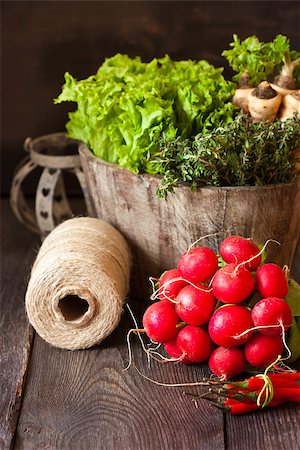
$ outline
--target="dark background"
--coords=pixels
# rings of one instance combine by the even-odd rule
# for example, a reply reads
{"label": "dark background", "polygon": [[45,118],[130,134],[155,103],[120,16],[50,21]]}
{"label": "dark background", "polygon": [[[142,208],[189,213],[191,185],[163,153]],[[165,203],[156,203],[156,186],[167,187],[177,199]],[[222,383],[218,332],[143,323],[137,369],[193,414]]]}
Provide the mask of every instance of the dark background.
{"label": "dark background", "polygon": [[67,112],[73,109],[71,104],[54,105],[53,100],[60,92],[65,71],[70,71],[78,80],[94,73],[105,58],[121,52],[134,56],[140,55],[145,61],[168,53],[173,59],[206,59],[217,66],[225,66],[225,75],[232,75],[220,53],[229,47],[234,32],[242,38],[255,34],[262,40],[272,40],[278,32],[289,36],[293,48],[300,47],[299,25],[300,21],[299,1],[193,1],[132,1],[1,1],[2,58],[1,63],[1,110],[1,149],[2,169],[1,192],[8,195],[14,168],[24,155],[22,148],[24,139],[63,130],[67,119]]}

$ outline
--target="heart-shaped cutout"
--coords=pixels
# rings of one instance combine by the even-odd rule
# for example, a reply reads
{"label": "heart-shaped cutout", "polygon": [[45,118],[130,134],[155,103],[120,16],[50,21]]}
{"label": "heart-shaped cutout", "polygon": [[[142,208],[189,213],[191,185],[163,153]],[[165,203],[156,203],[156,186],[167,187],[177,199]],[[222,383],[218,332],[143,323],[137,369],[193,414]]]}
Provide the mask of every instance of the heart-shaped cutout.
{"label": "heart-shaped cutout", "polygon": [[41,211],[40,213],[41,217],[44,217],[42,218],[47,219],[49,215],[47,214],[49,213],[45,211]]}
{"label": "heart-shaped cutout", "polygon": [[48,188],[43,188],[42,191],[43,196],[46,196],[44,197],[48,196],[48,195],[50,191],[50,189]]}

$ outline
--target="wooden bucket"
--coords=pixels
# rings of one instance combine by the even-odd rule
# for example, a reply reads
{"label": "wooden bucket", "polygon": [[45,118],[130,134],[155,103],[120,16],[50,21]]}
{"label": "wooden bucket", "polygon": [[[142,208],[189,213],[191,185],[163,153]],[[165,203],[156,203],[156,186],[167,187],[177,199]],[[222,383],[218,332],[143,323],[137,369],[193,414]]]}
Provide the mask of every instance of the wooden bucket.
{"label": "wooden bucket", "polygon": [[116,165],[105,162],[95,157],[83,143],[79,149],[83,170],[86,176],[93,214],[110,223],[120,231],[127,240],[132,249],[134,260],[131,289],[132,294],[140,297],[149,295],[150,287],[149,276],[159,276],[162,271],[176,266],[181,253],[187,250],[191,243],[202,236],[219,233],[202,242],[217,251],[223,238],[230,234],[236,234],[252,238],[256,241],[262,243],[269,239],[277,240],[281,245],[270,242],[267,248],[268,260],[283,265],[291,266],[300,234],[300,176],[294,183],[272,185],[261,187],[211,187],[199,188],[193,193],[187,185],[177,187],[174,194],[169,194],[166,200],[157,198],[156,191],[160,184],[160,177],[147,174],[136,175]]}

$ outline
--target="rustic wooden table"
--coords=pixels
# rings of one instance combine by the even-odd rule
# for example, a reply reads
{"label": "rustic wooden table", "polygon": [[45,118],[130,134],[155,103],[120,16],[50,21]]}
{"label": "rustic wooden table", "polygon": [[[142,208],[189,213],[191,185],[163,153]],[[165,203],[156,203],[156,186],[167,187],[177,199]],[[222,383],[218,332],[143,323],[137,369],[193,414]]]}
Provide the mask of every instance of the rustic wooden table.
{"label": "rustic wooden table", "polygon": [[[1,260],[2,271],[1,286],[1,396],[0,449],[33,449],[126,449],[134,450],[138,449],[157,450],[161,449],[208,450],[224,449],[231,450],[255,449],[292,450],[300,448],[300,406],[289,405],[239,417],[232,417],[213,407],[203,400],[195,407],[190,396],[183,394],[186,389],[197,393],[196,388],[175,388],[158,386],[144,379],[133,366],[126,371],[122,370],[129,362],[125,336],[132,322],[125,312],[119,328],[99,346],[83,351],[63,351],[50,346],[34,333],[26,318],[24,307],[24,296],[31,266],[39,247],[39,239],[20,225],[10,211],[8,200],[3,200],[1,210],[2,239]],[[155,363],[149,368],[137,339],[133,339],[134,362],[140,371],[154,379],[168,383],[194,382],[207,374],[207,368],[178,365],[162,365]],[[143,306],[132,300],[131,304],[137,316],[140,317]]]}

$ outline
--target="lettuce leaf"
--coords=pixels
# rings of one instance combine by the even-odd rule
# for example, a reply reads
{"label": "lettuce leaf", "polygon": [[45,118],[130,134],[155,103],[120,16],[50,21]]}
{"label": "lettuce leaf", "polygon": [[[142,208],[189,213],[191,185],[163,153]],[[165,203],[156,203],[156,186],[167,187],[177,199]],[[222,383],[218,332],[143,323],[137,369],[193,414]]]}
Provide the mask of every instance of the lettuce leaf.
{"label": "lettuce leaf", "polygon": [[150,158],[159,151],[159,143],[163,134],[169,141],[179,136],[186,138],[199,133],[204,133],[217,125],[231,121],[236,109],[229,100],[233,93],[233,83],[226,81],[222,74],[222,69],[214,67],[206,61],[174,61],[168,56],[145,63],[138,57],[132,58],[126,55],[118,54],[105,60],[94,75],[78,82],[70,73],[65,73],[65,83],[59,96],[53,102],[58,103],[68,101],[77,103],[77,109],[69,114],[69,121],[66,126],[69,136],[83,141],[100,158],[127,168],[136,173],[143,171],[153,172],[154,168],[149,162]]}

